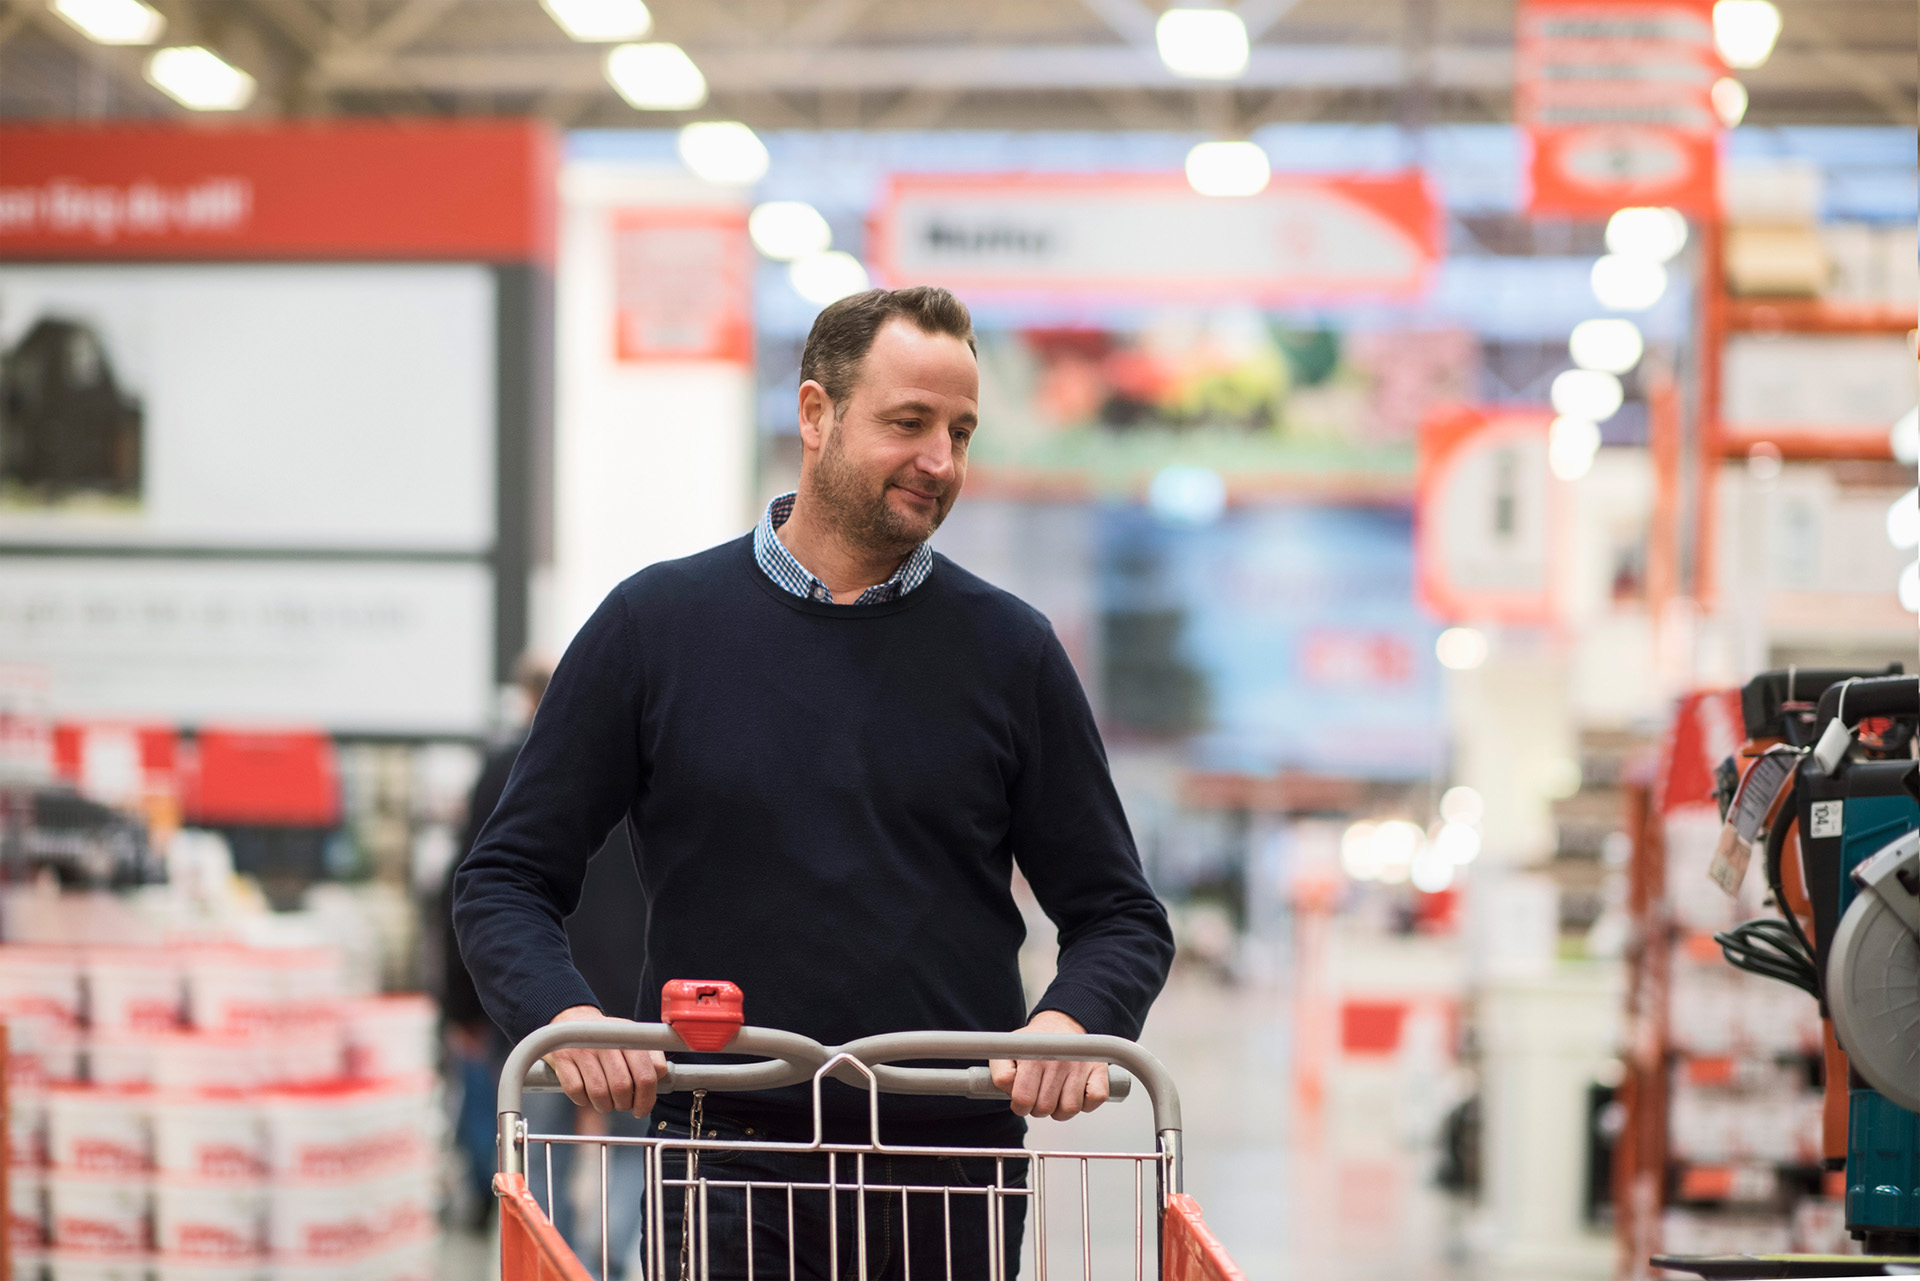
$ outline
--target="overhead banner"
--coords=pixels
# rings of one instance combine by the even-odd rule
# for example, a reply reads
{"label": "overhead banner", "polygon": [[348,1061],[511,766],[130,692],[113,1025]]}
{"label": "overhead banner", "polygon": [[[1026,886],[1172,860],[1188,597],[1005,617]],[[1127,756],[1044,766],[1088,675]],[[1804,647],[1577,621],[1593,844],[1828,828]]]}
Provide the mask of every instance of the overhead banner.
{"label": "overhead banner", "polygon": [[1712,0],[1524,0],[1518,16],[1515,117],[1531,141],[1531,213],[1601,218],[1624,206],[1665,205],[1702,218],[1717,215],[1717,159],[1719,127],[1710,98],[1712,83],[1725,72],[1712,43]]}
{"label": "overhead banner", "polygon": [[190,129],[169,125],[23,126],[0,129],[0,259],[363,259],[546,261],[552,257],[556,153],[552,133],[528,121],[274,124]]}
{"label": "overhead banner", "polygon": [[1448,622],[1545,623],[1554,617],[1553,567],[1559,540],[1552,500],[1555,484],[1546,459],[1551,412],[1522,408],[1459,408],[1436,414],[1421,426],[1416,490],[1415,537],[1417,582],[1422,605]]}
{"label": "overhead banner", "polygon": [[1420,173],[1380,177],[1277,175],[1258,196],[1227,198],[1200,196],[1177,174],[894,176],[876,213],[869,260],[891,285],[939,284],[963,293],[1008,293],[1192,300],[1217,298],[1282,303],[1361,297],[1407,298],[1425,290],[1442,253],[1439,205]]}

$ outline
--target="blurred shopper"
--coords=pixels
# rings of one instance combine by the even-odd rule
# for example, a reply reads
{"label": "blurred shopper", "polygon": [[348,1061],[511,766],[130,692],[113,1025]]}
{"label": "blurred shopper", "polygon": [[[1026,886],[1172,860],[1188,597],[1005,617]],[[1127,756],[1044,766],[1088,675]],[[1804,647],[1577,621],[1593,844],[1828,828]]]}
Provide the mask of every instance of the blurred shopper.
{"label": "blurred shopper", "polygon": [[[978,375],[969,313],[940,288],[854,294],[820,313],[803,352],[798,403],[803,455],[799,491],[773,500],[753,533],[687,559],[650,566],[615,589],[570,645],[498,807],[458,875],[456,909],[461,947],[489,1012],[516,1038],[550,1023],[603,1018],[601,1002],[576,968],[561,924],[579,901],[589,858],[616,823],[631,832],[648,910],[630,924],[631,945],[644,967],[635,1017],[657,1020],[660,982],[673,978],[732,978],[746,991],[748,1020],[834,1044],[885,1031],[936,1028],[1137,1035],[1173,956],[1166,915],[1144,878],[1088,705],[1065,652],[1042,615],[933,552],[927,542],[960,494],[977,417]],[[994,1062],[1012,1105],[934,1097],[885,1097],[881,1127],[891,1144],[1017,1147],[1029,1116],[1073,1117],[1108,1098],[1107,1069],[1076,1062]],[[706,1098],[702,1136],[743,1141],[748,1150],[724,1155],[728,1180],[821,1180],[820,1156],[751,1152],[754,1138],[808,1139],[813,1131],[809,1088]],[[708,1214],[714,1276],[743,1275],[746,1234],[777,1259],[792,1246],[809,1267],[851,1271],[856,1233],[839,1233],[840,1259],[829,1261],[827,1199],[799,1196],[791,1243],[786,1208],[762,1197],[751,1228],[739,1199],[714,1198]],[[571,1097],[602,1111],[651,1112],[650,1134],[688,1135],[688,1099],[654,1096],[658,1054],[568,1049],[549,1058]],[[920,1198],[903,1226],[897,1201],[877,1196],[866,1214],[869,1275],[946,1274],[941,1198]],[[1058,976],[1028,1013],[1016,961],[1024,930],[1009,885],[1016,862],[1059,930]],[[974,1186],[994,1180],[992,1159],[882,1157],[884,1182]],[[952,1198],[952,1275],[988,1275],[988,1227],[981,1198]],[[830,1138],[867,1140],[866,1097],[828,1082],[824,1116]],[[1017,1268],[1025,1199],[1006,1197],[1005,1267]],[[669,1249],[682,1238],[680,1197],[661,1207]]]}

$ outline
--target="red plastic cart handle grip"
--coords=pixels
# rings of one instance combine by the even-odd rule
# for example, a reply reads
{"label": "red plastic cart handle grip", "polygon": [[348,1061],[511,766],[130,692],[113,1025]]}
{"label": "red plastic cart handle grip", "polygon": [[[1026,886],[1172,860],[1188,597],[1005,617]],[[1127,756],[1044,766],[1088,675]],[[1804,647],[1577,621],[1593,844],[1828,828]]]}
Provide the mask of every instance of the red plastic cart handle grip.
{"label": "red plastic cart handle grip", "polygon": [[691,1050],[709,1052],[721,1050],[731,1041],[744,1022],[744,997],[740,988],[730,981],[688,980],[670,980],[663,985],[661,1002],[662,1018]]}

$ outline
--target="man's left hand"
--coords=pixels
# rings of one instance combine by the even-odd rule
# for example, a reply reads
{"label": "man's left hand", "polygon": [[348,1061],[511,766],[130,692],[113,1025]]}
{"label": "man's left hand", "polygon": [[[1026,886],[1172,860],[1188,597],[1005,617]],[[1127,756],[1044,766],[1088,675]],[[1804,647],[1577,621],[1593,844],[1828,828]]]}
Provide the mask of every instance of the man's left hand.
{"label": "man's left hand", "polygon": [[[1099,1107],[1110,1097],[1107,1065],[1083,1061],[1023,1060],[991,1060],[989,1066],[994,1085],[1011,1096],[1011,1108],[1017,1115],[1064,1120]],[[1043,1010],[1018,1032],[1028,1033],[1085,1035],[1087,1030],[1074,1018],[1058,1011]]]}

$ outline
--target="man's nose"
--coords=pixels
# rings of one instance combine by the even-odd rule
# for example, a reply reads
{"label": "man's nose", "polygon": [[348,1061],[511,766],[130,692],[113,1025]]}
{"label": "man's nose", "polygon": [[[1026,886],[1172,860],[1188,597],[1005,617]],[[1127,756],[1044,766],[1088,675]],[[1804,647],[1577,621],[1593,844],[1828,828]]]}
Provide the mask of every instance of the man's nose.
{"label": "man's nose", "polygon": [[955,454],[951,434],[945,431],[935,433],[922,449],[917,460],[920,469],[930,476],[945,482],[951,480],[955,473]]}

